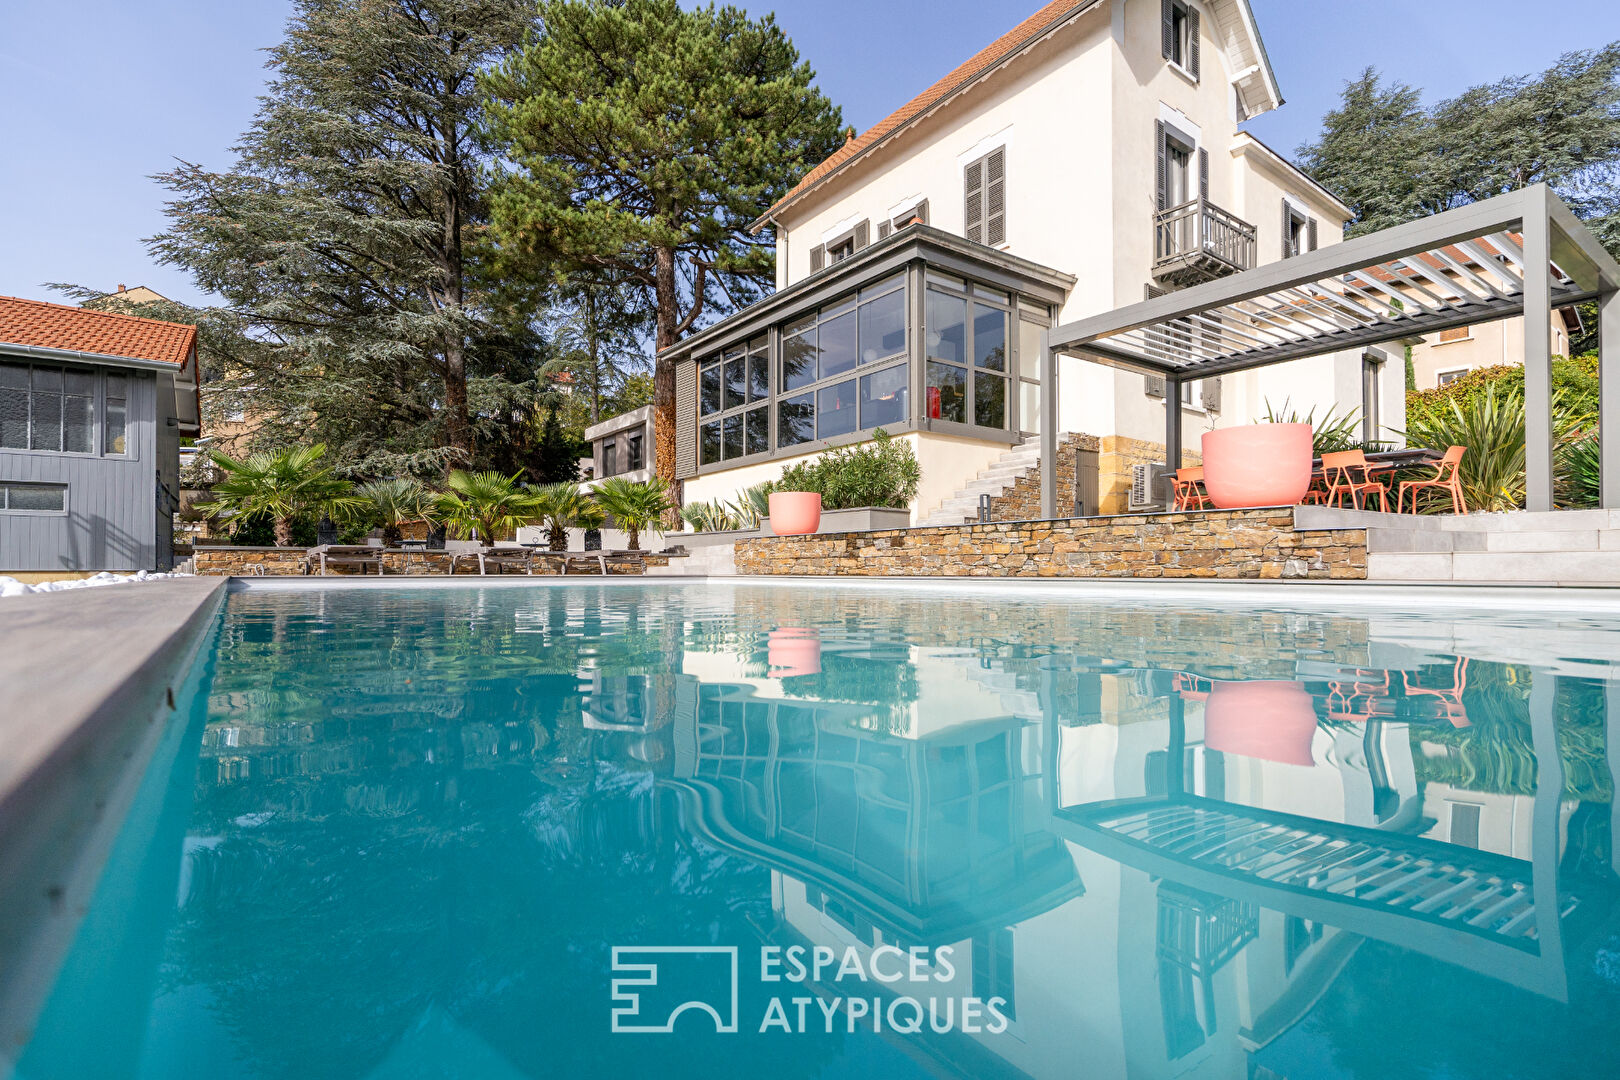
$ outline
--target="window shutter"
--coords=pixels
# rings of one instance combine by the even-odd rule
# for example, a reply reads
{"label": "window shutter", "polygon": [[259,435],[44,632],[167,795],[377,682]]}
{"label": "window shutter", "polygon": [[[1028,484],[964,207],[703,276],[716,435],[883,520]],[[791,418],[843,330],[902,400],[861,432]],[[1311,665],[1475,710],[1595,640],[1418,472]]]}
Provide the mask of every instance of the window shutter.
{"label": "window shutter", "polygon": [[1292,223],[1292,216],[1290,207],[1287,201],[1283,200],[1281,208],[1282,212],[1282,258],[1290,258],[1293,254],[1290,238]]}
{"label": "window shutter", "polygon": [[824,267],[826,251],[824,245],[818,245],[810,250],[810,268],[812,273],[819,271]]}
{"label": "window shutter", "polygon": [[1198,152],[1199,161],[1200,193],[1202,198],[1207,201],[1209,197],[1209,156],[1207,150],[1201,148]]}
{"label": "window shutter", "polygon": [[986,245],[997,246],[1006,242],[1005,212],[1006,208],[1005,189],[1005,148],[999,148],[987,156],[986,175],[986,204],[985,217]]}
{"label": "window shutter", "polygon": [[1200,78],[1200,17],[1198,12],[1189,5],[1187,11],[1188,55],[1187,69],[1195,80]]}
{"label": "window shutter", "polygon": [[1201,400],[1204,410],[1211,412],[1219,412],[1221,408],[1221,381],[1219,377],[1202,379],[1201,386]]}
{"label": "window shutter", "polygon": [[1307,225],[1307,235],[1308,249],[1312,251],[1316,250],[1318,245],[1318,223],[1316,218],[1309,218]]}
{"label": "window shutter", "polygon": [[918,220],[920,223],[925,225],[929,223],[929,203],[927,199],[923,199],[912,212],[911,216]]}
{"label": "window shutter", "polygon": [[[1148,396],[1162,399],[1166,392],[1166,383],[1163,377],[1151,375],[1144,375],[1144,386],[1145,392]],[[1147,301],[1165,295],[1166,290],[1157,287],[1151,284],[1144,284],[1144,296]]]}
{"label": "window shutter", "polygon": [[879,240],[887,238],[890,234],[892,228],[890,222],[884,221],[879,224],[878,231],[878,236]]}
{"label": "window shutter", "polygon": [[985,168],[985,159],[978,159],[966,166],[964,170],[964,235],[970,242],[983,243],[984,174]]}
{"label": "window shutter", "polygon": [[1174,7],[1173,0],[1161,0],[1162,52],[1162,57],[1167,60],[1172,57],[1174,49]]}
{"label": "window shutter", "polygon": [[859,251],[870,244],[870,224],[869,219],[864,219],[854,227],[853,249]]}
{"label": "window shutter", "polygon": [[1168,209],[1168,165],[1165,126],[1161,120],[1155,123],[1156,163],[1156,208],[1161,211]]}

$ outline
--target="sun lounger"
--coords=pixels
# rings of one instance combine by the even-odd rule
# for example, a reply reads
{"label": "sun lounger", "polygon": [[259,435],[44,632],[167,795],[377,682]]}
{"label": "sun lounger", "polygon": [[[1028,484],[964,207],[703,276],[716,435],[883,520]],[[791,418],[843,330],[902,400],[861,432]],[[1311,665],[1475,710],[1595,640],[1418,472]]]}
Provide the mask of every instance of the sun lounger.
{"label": "sun lounger", "polygon": [[328,566],[357,566],[362,574],[370,567],[375,567],[379,577],[383,572],[380,549],[369,545],[321,545],[307,550],[305,558],[305,574],[316,568],[321,576],[325,576]]}

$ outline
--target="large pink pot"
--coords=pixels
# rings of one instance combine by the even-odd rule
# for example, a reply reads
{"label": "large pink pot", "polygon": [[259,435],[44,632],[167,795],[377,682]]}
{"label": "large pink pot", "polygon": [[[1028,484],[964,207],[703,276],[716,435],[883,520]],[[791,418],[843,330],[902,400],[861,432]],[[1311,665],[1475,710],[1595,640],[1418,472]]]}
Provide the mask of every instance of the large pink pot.
{"label": "large pink pot", "polygon": [[1202,436],[1204,484],[1213,505],[1218,508],[1234,508],[1299,504],[1310,487],[1312,456],[1312,425],[1300,423],[1237,425],[1208,432]]}
{"label": "large pink pot", "polygon": [[1308,766],[1314,764],[1310,749],[1318,726],[1313,698],[1299,681],[1238,681],[1215,683],[1204,708],[1204,744],[1207,748],[1275,762]]}
{"label": "large pink pot", "polygon": [[806,535],[815,533],[819,526],[822,504],[821,494],[812,492],[774,492],[768,496],[769,519],[772,532],[779,536]]}

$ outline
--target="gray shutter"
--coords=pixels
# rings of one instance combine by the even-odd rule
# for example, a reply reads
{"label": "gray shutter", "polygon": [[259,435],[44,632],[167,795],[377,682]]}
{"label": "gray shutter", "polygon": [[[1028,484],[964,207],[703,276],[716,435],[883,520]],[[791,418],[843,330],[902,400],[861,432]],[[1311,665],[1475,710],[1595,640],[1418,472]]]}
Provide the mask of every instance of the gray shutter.
{"label": "gray shutter", "polygon": [[1291,257],[1293,253],[1290,241],[1290,234],[1292,222],[1292,213],[1286,198],[1282,203],[1282,258]]}
{"label": "gray shutter", "polygon": [[853,249],[859,251],[870,244],[870,224],[869,219],[864,219],[854,227]]}
{"label": "gray shutter", "polygon": [[1165,125],[1162,121],[1155,121],[1156,184],[1156,206],[1159,211],[1168,210],[1168,167]]}
{"label": "gray shutter", "polygon": [[1307,224],[1307,237],[1308,249],[1312,251],[1316,250],[1318,245],[1318,223],[1316,218],[1309,218]]}
{"label": "gray shutter", "polygon": [[685,479],[697,474],[697,413],[698,409],[697,392],[698,374],[696,361],[688,360],[677,364],[675,370],[676,424],[675,466],[677,479]]}
{"label": "gray shutter", "polygon": [[985,217],[986,245],[997,246],[1006,242],[1005,149],[999,148],[987,156],[986,175],[986,201]]}
{"label": "gray shutter", "polygon": [[970,242],[983,243],[984,185],[985,159],[981,158],[967,165],[964,170],[964,235]]}
{"label": "gray shutter", "polygon": [[1201,400],[1204,410],[1211,412],[1219,412],[1221,408],[1221,381],[1219,377],[1205,379],[1201,381]]}
{"label": "gray shutter", "polygon": [[[1144,386],[1145,392],[1148,396],[1163,399],[1166,393],[1166,382],[1163,377],[1151,375],[1144,375]],[[1150,284],[1144,284],[1144,299],[1149,300],[1165,295],[1166,290]]]}
{"label": "gray shutter", "polygon": [[1200,195],[1206,202],[1209,198],[1209,156],[1207,150],[1201,148],[1198,152],[1198,157],[1200,181]]}
{"label": "gray shutter", "polygon": [[1200,15],[1190,4],[1187,9],[1188,55],[1187,69],[1194,79],[1200,79]]}
{"label": "gray shutter", "polygon": [[1172,57],[1174,49],[1174,7],[1173,0],[1161,0],[1161,33],[1162,57],[1167,60]]}
{"label": "gray shutter", "polygon": [[879,241],[886,238],[891,234],[892,227],[890,221],[879,222],[878,233]]}
{"label": "gray shutter", "polygon": [[826,252],[825,245],[818,245],[810,250],[810,268],[812,273],[820,271],[825,264],[825,258]]}

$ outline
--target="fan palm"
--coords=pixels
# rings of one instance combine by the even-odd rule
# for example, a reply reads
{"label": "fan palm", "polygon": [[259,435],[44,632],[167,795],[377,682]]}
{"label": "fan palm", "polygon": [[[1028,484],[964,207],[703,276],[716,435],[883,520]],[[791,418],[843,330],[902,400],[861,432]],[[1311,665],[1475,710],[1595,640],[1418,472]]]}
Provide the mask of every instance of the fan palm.
{"label": "fan palm", "polygon": [[210,460],[227,475],[212,487],[213,499],[197,507],[234,525],[254,518],[271,517],[276,547],[291,546],[293,519],[317,511],[344,518],[365,508],[367,501],[353,494],[350,482],[335,477],[330,468],[317,465],[327,450],[324,443],[269,452],[254,453],[240,459],[216,450],[210,453]]}
{"label": "fan palm", "polygon": [[536,516],[536,497],[519,483],[518,474],[509,476],[494,470],[476,471],[453,470],[446,480],[448,490],[439,496],[432,511],[459,538],[477,537],[489,542],[530,523]]}
{"label": "fan palm", "polygon": [[419,481],[408,476],[369,481],[355,488],[355,495],[367,501],[373,514],[383,527],[383,539],[386,546],[397,546],[401,538],[401,524],[430,518],[434,495]]}
{"label": "fan palm", "polygon": [[558,482],[538,487],[532,490],[536,501],[536,516],[547,528],[548,546],[552,552],[565,552],[568,546],[567,529],[574,527],[590,528],[601,523],[601,513],[576,483]]}
{"label": "fan palm", "polygon": [[599,483],[592,494],[596,502],[627,534],[629,548],[639,551],[641,530],[658,523],[674,506],[668,485],[661,477],[642,482],[633,482],[621,477],[612,477]]}

